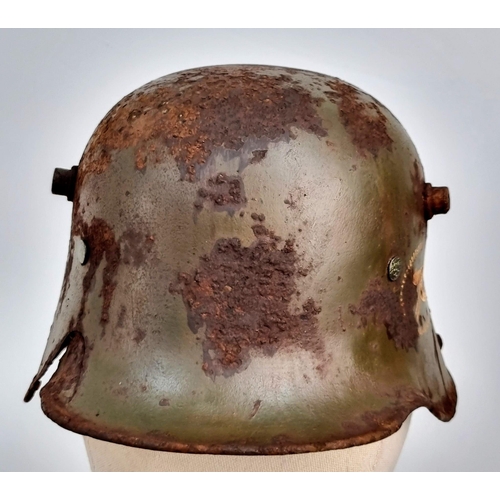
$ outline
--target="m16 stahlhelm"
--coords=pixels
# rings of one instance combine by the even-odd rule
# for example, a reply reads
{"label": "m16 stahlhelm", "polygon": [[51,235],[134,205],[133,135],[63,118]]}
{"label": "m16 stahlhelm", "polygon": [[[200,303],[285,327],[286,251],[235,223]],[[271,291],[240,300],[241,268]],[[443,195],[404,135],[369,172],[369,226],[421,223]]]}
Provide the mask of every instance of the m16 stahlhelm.
{"label": "m16 stahlhelm", "polygon": [[43,412],[58,424],[73,431],[107,441],[156,450],[220,454],[284,454],[339,449],[379,440],[395,432],[414,409],[424,406],[444,422],[452,418],[456,404],[456,389],[442,359],[440,337],[434,332],[423,282],[423,264],[428,219],[449,209],[448,189],[426,184],[417,151],[400,123],[380,102],[345,81],[312,72],[265,66],[233,65],[187,70],[158,79],[125,96],[105,117],[92,135],[77,168],[55,171],[53,191],[74,201],[69,254],[61,295],[43,360],[25,398],[30,401],[48,367],[64,351],[54,375],[40,391]]}

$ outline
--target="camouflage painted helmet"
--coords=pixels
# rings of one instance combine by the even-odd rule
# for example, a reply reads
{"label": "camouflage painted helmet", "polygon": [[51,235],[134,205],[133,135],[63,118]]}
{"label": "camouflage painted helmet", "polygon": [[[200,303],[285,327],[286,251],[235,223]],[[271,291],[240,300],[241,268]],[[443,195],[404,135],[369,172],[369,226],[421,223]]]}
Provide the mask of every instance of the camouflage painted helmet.
{"label": "camouflage painted helmet", "polygon": [[53,191],[74,200],[69,254],[61,295],[41,366],[25,397],[32,397],[49,365],[65,349],[56,372],[40,392],[45,415],[69,430],[111,442],[157,450],[221,454],[283,454],[337,449],[377,441],[396,431],[414,408],[425,406],[443,422],[453,418],[457,393],[440,353],[440,340],[433,329],[422,278],[427,219],[449,209],[448,191],[425,183],[418,153],[398,120],[380,102],[344,81],[314,72],[262,66],[219,66],[184,71],[155,80],[126,96],[107,114],[92,136],[77,168],[56,171]]}

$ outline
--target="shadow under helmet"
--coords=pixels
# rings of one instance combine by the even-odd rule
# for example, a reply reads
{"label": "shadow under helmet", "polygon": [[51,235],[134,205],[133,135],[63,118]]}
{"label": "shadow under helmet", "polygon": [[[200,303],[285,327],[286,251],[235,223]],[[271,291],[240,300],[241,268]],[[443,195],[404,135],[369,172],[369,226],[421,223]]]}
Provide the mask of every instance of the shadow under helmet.
{"label": "shadow under helmet", "polygon": [[428,219],[449,208],[448,190],[425,184],[418,153],[398,120],[377,100],[342,80],[313,72],[274,67],[235,65],[188,70],[157,79],[126,96],[104,117],[92,136],[77,168],[55,171],[53,191],[73,201],[70,247],[61,295],[41,366],[24,399],[31,399],[49,365],[64,351],[55,374],[40,391],[43,412],[55,422],[72,431],[115,443],[158,450],[220,454],[282,454],[329,450],[369,443],[393,434],[413,410],[424,405],[443,422],[453,418],[457,392],[441,357],[439,337],[434,332],[423,283],[423,262]]}

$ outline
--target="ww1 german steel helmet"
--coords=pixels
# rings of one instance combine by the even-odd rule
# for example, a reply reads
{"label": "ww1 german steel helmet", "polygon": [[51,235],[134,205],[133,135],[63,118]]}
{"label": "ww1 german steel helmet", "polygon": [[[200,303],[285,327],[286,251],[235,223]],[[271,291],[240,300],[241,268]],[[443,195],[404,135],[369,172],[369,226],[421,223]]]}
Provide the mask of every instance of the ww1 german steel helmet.
{"label": "ww1 german steel helmet", "polygon": [[398,120],[377,100],[342,80],[313,72],[274,67],[241,65],[210,67],[185,71],[157,79],[126,96],[108,113],[92,135],[77,168],[55,171],[53,191],[74,201],[70,245],[61,295],[43,359],[25,398],[30,401],[49,365],[64,351],[56,371],[40,392],[43,411],[56,423],[75,432],[116,443],[156,450],[221,454],[284,454],[338,449],[373,442],[394,433],[414,409],[424,406],[444,422],[452,418],[456,405],[456,389],[442,359],[440,339],[433,328],[423,282],[423,262],[428,219],[449,209],[448,190],[425,183],[418,153]]}

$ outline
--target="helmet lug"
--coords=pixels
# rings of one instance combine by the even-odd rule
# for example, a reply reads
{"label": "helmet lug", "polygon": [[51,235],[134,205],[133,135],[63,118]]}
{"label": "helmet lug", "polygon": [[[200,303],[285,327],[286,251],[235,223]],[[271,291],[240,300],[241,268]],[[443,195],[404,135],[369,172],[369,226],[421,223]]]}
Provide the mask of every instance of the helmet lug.
{"label": "helmet lug", "polygon": [[73,201],[75,188],[76,184],[77,172],[78,166],[74,166],[70,169],[56,168],[54,171],[51,190],[53,194],[59,195],[66,196],[68,201]]}
{"label": "helmet lug", "polygon": [[424,208],[426,220],[430,220],[434,215],[441,214],[446,214],[450,208],[450,200],[449,189],[446,187],[434,187],[427,182],[424,187]]}

